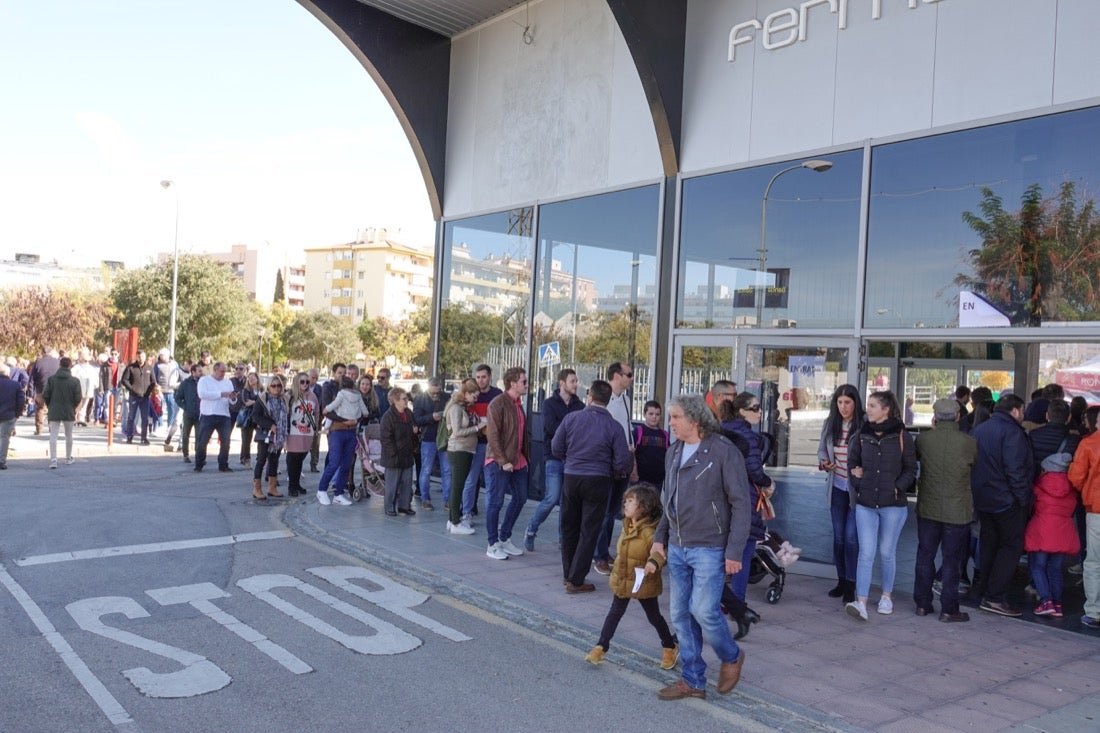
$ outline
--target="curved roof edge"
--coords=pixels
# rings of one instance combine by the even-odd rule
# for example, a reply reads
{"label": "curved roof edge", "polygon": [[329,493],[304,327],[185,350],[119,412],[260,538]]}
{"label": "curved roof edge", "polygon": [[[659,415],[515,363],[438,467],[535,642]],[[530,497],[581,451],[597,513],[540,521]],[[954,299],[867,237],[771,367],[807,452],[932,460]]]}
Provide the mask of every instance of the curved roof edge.
{"label": "curved roof edge", "polygon": [[449,38],[354,0],[297,0],[301,5],[322,22],[357,58],[373,79],[392,108],[407,136],[425,181],[433,216],[437,221],[441,218],[445,172],[451,43]]}
{"label": "curved roof edge", "polygon": [[687,0],[606,0],[633,58],[652,115],[665,176],[671,177],[678,174],[682,129],[683,95]]}

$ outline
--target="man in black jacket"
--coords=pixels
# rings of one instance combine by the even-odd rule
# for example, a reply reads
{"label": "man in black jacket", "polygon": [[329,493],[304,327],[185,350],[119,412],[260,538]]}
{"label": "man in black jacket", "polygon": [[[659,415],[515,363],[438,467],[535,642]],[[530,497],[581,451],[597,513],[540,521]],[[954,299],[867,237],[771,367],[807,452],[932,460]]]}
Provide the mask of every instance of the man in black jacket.
{"label": "man in black jacket", "polygon": [[40,434],[43,423],[46,422],[48,409],[43,399],[43,395],[48,379],[58,371],[60,364],[58,351],[51,351],[48,347],[43,346],[39,357],[29,368],[30,385],[33,390],[33,396],[36,407],[35,412],[35,435]]}
{"label": "man in black jacket", "polygon": [[443,380],[436,376],[429,380],[428,392],[417,398],[414,404],[414,421],[419,426],[420,444],[420,468],[418,474],[419,491],[422,509],[433,510],[430,493],[431,475],[438,458],[440,471],[442,491],[445,501],[449,499],[450,483],[450,472],[446,457],[438,451],[436,441],[439,423],[442,419],[447,405],[448,397],[442,390]]}
{"label": "man in black jacket", "polygon": [[150,402],[151,395],[156,383],[151,365],[148,361],[145,352],[139,350],[134,360],[127,366],[119,380],[119,385],[128,391],[128,412],[123,431],[128,444],[132,443],[135,432],[135,422],[140,416],[141,424],[141,445],[149,445],[148,437]]}
{"label": "man in black jacket", "polygon": [[1022,612],[1008,604],[1005,597],[1023,549],[1024,534],[1029,508],[1033,500],[1032,487],[1034,474],[1032,450],[1028,436],[1021,425],[1024,413],[1023,400],[1014,393],[1000,397],[991,417],[973,429],[972,436],[977,442],[977,461],[971,474],[971,484],[976,512],[980,522],[979,552],[983,590],[980,610],[1017,618]]}
{"label": "man in black jacket", "polygon": [[1069,404],[1064,399],[1052,399],[1047,407],[1046,416],[1047,422],[1031,430],[1029,436],[1032,446],[1035,474],[1036,479],[1041,471],[1041,464],[1044,459],[1056,453],[1075,453],[1079,440],[1079,436],[1070,434],[1067,425],[1070,414]]}

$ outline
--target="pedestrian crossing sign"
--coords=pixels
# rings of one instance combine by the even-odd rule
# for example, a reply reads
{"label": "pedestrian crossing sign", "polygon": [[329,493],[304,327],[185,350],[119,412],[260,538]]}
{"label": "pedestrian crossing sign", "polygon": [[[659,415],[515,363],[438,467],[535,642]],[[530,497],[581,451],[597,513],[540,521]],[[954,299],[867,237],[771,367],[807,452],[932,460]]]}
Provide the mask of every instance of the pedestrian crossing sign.
{"label": "pedestrian crossing sign", "polygon": [[557,341],[540,345],[538,352],[538,363],[540,367],[546,368],[551,367],[560,363],[560,353],[559,344]]}

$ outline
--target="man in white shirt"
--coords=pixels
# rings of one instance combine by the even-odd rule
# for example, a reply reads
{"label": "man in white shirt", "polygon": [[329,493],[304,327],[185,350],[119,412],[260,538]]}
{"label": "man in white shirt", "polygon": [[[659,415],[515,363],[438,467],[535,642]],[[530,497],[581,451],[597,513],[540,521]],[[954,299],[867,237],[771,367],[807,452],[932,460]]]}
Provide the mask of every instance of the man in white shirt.
{"label": "man in white shirt", "polygon": [[207,445],[212,434],[217,431],[220,443],[218,459],[218,471],[223,472],[232,472],[228,462],[232,421],[230,414],[230,404],[237,399],[237,394],[234,390],[230,379],[226,377],[227,368],[225,362],[216,362],[213,367],[213,374],[204,376],[199,380],[197,389],[200,400],[200,414],[198,435],[195,450],[195,472],[201,472],[206,461]]}
{"label": "man in white shirt", "polygon": [[[621,362],[616,362],[607,367],[607,380],[612,386],[612,396],[607,406],[607,410],[623,428],[630,451],[634,451],[630,389],[634,380],[633,368]],[[611,568],[610,546],[616,519],[620,518],[623,494],[629,482],[630,471],[624,475],[614,477],[608,499],[607,511],[596,545],[594,557],[594,568],[600,575],[609,575]]]}

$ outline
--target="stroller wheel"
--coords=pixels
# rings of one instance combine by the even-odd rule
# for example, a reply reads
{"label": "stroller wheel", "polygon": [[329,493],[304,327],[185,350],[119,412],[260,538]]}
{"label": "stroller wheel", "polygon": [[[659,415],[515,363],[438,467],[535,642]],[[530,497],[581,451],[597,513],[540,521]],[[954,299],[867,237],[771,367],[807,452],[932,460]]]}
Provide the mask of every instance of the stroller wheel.
{"label": "stroller wheel", "polygon": [[773,585],[768,588],[766,595],[766,601],[770,604],[776,604],[780,600],[782,593],[781,589],[777,585]]}
{"label": "stroller wheel", "polygon": [[354,487],[351,493],[351,497],[353,501],[358,502],[362,500],[364,494],[363,490],[362,485],[358,485]]}

